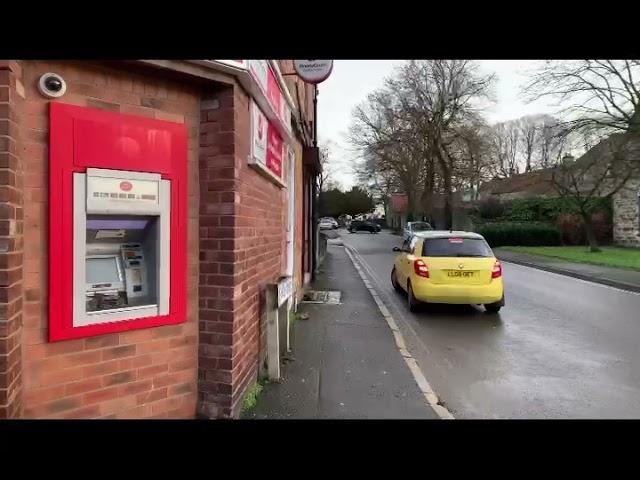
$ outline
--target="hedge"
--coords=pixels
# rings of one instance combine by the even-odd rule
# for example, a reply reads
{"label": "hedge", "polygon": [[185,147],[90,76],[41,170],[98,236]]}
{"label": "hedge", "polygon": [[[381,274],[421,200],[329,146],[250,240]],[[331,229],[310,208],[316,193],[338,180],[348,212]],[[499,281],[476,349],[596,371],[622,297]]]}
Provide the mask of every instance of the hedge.
{"label": "hedge", "polygon": [[[573,198],[569,197],[559,197],[515,199],[506,204],[505,220],[518,222],[523,221],[555,221],[560,214],[579,214],[579,208]],[[612,202],[610,198],[591,197],[587,203],[587,210],[593,213],[598,212],[605,212],[610,218],[612,213]]]}
{"label": "hedge", "polygon": [[498,223],[485,224],[477,227],[476,232],[484,236],[491,247],[508,246],[556,246],[561,245],[562,237],[560,230],[553,225],[541,223],[527,223],[504,222]]}

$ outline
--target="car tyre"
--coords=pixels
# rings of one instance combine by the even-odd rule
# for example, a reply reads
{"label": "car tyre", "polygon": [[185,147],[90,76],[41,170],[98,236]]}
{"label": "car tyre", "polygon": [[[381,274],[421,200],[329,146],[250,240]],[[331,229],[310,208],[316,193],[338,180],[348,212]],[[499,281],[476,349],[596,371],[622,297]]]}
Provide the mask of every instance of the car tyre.
{"label": "car tyre", "polygon": [[396,291],[401,293],[403,292],[402,288],[398,282],[397,279],[397,274],[395,266],[394,266],[391,273],[391,282],[393,287]]}
{"label": "car tyre", "polygon": [[416,312],[420,306],[420,302],[416,299],[413,293],[413,290],[410,282],[408,282],[407,287],[407,293],[408,307],[410,312]]}
{"label": "car tyre", "polygon": [[494,303],[484,305],[485,308],[487,313],[498,313],[504,305],[504,297],[502,300]]}

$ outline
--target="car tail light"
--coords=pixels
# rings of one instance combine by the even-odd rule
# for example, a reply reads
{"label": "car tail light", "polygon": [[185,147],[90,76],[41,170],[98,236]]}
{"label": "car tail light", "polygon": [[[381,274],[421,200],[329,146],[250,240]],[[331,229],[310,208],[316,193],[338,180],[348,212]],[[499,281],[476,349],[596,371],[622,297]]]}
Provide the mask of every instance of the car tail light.
{"label": "car tail light", "polygon": [[492,278],[498,278],[502,276],[502,269],[501,265],[499,261],[496,261],[493,268],[492,273]]}
{"label": "car tail light", "polygon": [[427,265],[426,265],[422,260],[418,259],[414,261],[414,268],[416,275],[421,276],[419,277],[429,278],[429,273]]}

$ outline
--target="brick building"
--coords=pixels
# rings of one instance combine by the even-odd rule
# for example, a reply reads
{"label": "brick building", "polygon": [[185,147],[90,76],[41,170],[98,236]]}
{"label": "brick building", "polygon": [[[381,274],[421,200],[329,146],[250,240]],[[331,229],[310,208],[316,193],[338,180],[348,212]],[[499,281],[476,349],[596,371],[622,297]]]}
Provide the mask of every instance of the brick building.
{"label": "brick building", "polygon": [[[30,61],[0,61],[0,279],[0,418],[153,418],[236,417],[248,388],[255,381],[265,355],[264,288],[286,274],[292,276],[297,299],[313,270],[314,235],[312,186],[319,167],[313,144],[313,87],[292,76],[280,75],[292,70],[290,61],[140,61],[118,62]],[[56,102],[119,115],[123,120],[143,118],[178,124],[186,129],[187,214],[186,283],[186,314],[175,324],[124,330],[52,342],[50,328],[49,243],[58,233],[50,231],[50,104]],[[252,163],[253,115],[263,116],[283,130],[282,175],[275,179]],[[54,72],[64,79],[67,91],[58,98],[47,98],[37,86],[46,72]],[[269,73],[269,87],[252,73],[253,63]]]}

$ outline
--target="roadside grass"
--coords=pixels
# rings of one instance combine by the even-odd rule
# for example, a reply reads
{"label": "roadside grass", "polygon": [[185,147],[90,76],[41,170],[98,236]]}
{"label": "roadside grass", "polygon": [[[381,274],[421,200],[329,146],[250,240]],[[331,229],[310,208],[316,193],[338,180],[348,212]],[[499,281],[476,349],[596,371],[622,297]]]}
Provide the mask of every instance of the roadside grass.
{"label": "roadside grass", "polygon": [[243,402],[242,413],[246,413],[250,411],[255,408],[259,396],[263,389],[265,384],[268,383],[268,379],[262,378],[255,382],[250,388]]}
{"label": "roadside grass", "polygon": [[640,249],[636,248],[612,247],[602,247],[602,252],[590,252],[588,246],[543,247],[526,247],[520,246],[506,247],[499,247],[504,250],[558,258],[568,261],[636,270],[640,270]]}
{"label": "roadside grass", "polygon": [[293,311],[292,310],[290,318],[290,322],[291,326],[295,325],[298,321],[302,320],[306,320],[309,316],[301,312],[297,312]]}

